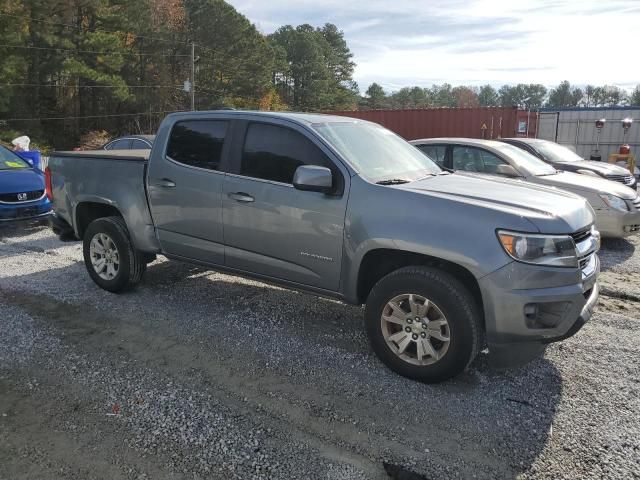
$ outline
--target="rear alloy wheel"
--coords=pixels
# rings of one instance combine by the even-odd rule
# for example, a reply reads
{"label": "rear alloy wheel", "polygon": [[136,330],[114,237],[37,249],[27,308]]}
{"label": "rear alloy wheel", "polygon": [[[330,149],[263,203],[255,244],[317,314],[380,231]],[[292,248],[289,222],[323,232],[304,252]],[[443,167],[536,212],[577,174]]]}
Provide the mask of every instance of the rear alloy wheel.
{"label": "rear alloy wheel", "polygon": [[112,216],[99,218],[91,222],[84,233],[83,246],[83,251],[86,268],[93,281],[102,288],[108,291],[116,293],[131,289],[140,281],[146,269],[146,264],[142,254],[133,247],[125,222],[121,217]]}
{"label": "rear alloy wheel", "polygon": [[104,280],[113,280],[117,275],[120,264],[120,259],[118,250],[112,239],[106,233],[98,233],[91,239],[90,246],[90,252],[91,264],[97,275]]}
{"label": "rear alloy wheel", "polygon": [[436,383],[459,375],[473,360],[483,344],[483,334],[481,325],[482,315],[478,304],[468,289],[452,275],[436,268],[423,266],[402,268],[390,273],[378,281],[368,296],[365,309],[365,325],[372,348],[377,355],[389,368],[403,376],[428,383]]}

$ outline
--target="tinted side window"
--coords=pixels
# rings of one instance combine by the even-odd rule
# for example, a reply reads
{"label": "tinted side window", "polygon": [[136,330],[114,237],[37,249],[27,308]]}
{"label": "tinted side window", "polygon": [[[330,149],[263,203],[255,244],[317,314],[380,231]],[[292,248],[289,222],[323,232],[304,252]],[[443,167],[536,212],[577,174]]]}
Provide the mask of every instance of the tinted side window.
{"label": "tinted side window", "polygon": [[151,148],[147,143],[141,140],[137,139],[133,139],[132,142],[131,149],[147,149]]}
{"label": "tinted side window", "polygon": [[109,150],[123,150],[130,149],[131,141],[130,139],[119,139],[121,140],[116,140],[107,145],[106,149]]}
{"label": "tinted side window", "polygon": [[241,175],[291,184],[296,168],[302,165],[314,165],[330,167],[330,164],[321,150],[308,139],[299,133],[288,128],[272,125],[257,123],[253,123],[248,126],[246,135],[241,164]]}
{"label": "tinted side window", "polygon": [[446,145],[422,145],[418,147],[418,148],[441,167],[444,167],[446,151]]}
{"label": "tinted side window", "polygon": [[184,121],[175,124],[170,135],[166,154],[172,159],[183,164],[211,170],[219,170],[224,141],[227,130],[228,122],[224,121]]}
{"label": "tinted side window", "polygon": [[459,170],[495,174],[497,173],[497,165],[507,163],[495,155],[485,150],[473,147],[459,146],[454,146],[452,154],[453,162],[453,169]]}

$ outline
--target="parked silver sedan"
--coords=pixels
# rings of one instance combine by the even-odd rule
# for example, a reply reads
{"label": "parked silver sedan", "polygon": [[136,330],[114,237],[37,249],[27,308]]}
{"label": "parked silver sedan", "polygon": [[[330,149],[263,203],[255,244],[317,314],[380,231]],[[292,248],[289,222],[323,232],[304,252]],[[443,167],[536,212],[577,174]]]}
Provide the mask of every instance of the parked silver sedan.
{"label": "parked silver sedan", "polygon": [[604,237],[622,237],[630,235],[640,230],[640,199],[636,191],[617,182],[591,176],[559,171],[552,166],[516,147],[502,142],[488,140],[457,138],[436,138],[416,140],[410,142],[442,167],[448,169],[476,174],[508,177],[538,184],[556,187],[585,197],[596,212],[596,227]]}

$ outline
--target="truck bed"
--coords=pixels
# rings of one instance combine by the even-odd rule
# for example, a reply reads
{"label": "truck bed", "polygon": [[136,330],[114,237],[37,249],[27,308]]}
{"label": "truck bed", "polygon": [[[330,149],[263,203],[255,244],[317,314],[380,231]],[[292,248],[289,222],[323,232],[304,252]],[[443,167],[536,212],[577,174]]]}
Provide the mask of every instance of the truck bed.
{"label": "truck bed", "polygon": [[98,150],[76,151],[64,151],[54,152],[51,156],[61,157],[84,158],[95,158],[103,160],[109,159],[114,160],[118,160],[139,161],[146,162],[149,158],[151,150],[149,149],[142,150]]}
{"label": "truck bed", "polygon": [[113,207],[121,213],[130,229],[131,238],[136,248],[142,251],[157,251],[157,243],[147,201],[145,180],[150,150],[126,150],[114,151],[96,150],[98,151],[55,152],[50,156],[48,167],[51,173],[55,214],[74,227],[77,236],[82,237],[81,219],[83,205],[95,203]]}

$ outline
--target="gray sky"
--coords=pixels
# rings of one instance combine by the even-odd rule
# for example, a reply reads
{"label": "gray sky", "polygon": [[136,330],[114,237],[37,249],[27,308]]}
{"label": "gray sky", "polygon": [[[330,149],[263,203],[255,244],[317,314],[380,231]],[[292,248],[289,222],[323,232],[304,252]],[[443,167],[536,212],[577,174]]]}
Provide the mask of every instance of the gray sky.
{"label": "gray sky", "polygon": [[308,23],[317,27],[329,22],[336,24],[344,32],[357,64],[355,78],[363,92],[374,80],[389,90],[415,85],[428,86],[434,83],[468,84],[541,83],[550,87],[565,79],[574,84],[607,84],[630,88],[640,83],[640,65],[637,42],[640,37],[640,0],[487,0],[481,1],[467,0],[226,0],[246,16],[264,33],[270,33],[282,25]]}

